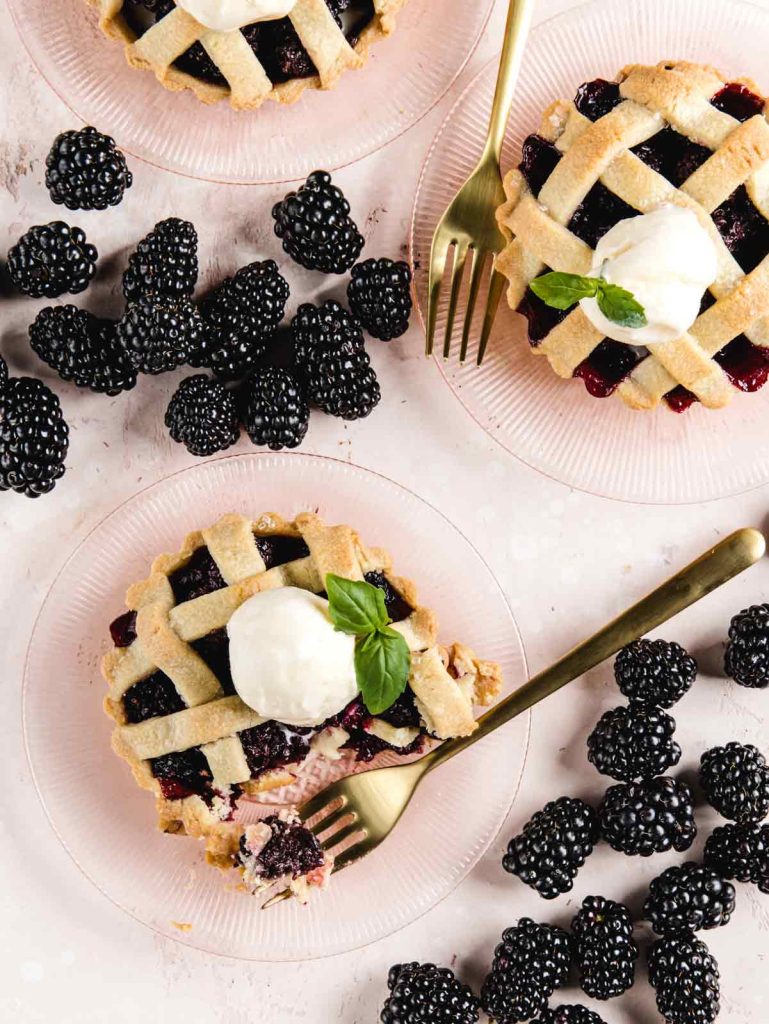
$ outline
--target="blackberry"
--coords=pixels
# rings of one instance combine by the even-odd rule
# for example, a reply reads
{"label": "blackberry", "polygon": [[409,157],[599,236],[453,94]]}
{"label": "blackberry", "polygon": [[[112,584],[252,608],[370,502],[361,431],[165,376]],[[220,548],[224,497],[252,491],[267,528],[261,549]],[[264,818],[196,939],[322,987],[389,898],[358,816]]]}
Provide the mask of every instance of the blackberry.
{"label": "blackberry", "polygon": [[599,809],[600,833],[613,849],[628,855],[639,855],[644,857],[674,849],[680,853],[690,848],[695,838],[697,829],[694,819],[694,803],[691,790],[685,783],[665,776],[656,779],[617,785],[609,788]]}
{"label": "blackberry", "polygon": [[94,276],[98,257],[97,249],[87,242],[85,234],[79,227],[71,227],[60,220],[44,225],[32,226],[8,252],[8,270],[14,286],[21,292],[34,298],[44,297],[54,298],[68,292],[75,294],[85,290]]}
{"label": "blackberry", "polygon": [[650,948],[648,961],[649,981],[655,990],[658,1010],[669,1024],[712,1024],[716,1019],[720,1010],[720,987],[718,965],[705,944],[692,935],[673,938],[660,939]]}
{"label": "blackberry", "polygon": [[64,462],[69,446],[69,430],[62,414],[58,397],[41,381],[27,377],[9,379],[0,394],[0,491],[13,490],[32,498],[51,491],[65,471]]}
{"label": "blackberry", "polygon": [[365,349],[363,337],[359,323],[335,301],[328,301],[321,308],[306,303],[300,307],[292,322],[295,367],[302,378],[308,398],[325,412],[349,420],[367,417],[378,404],[381,398],[380,386]]}
{"label": "blackberry", "polygon": [[700,781],[708,801],[723,817],[744,824],[762,821],[769,812],[769,768],[764,757],[754,745],[732,742],[723,747],[713,747],[701,756]]}
{"label": "blackberry", "polygon": [[56,138],[46,160],[46,186],[53,202],[73,210],[102,210],[120,203],[133,182],[132,174],[128,169],[124,155],[116,146],[113,139],[90,126],[79,130],[67,131]]}
{"label": "blackberry", "polygon": [[190,453],[197,456],[208,456],[228,448],[237,442],[240,435],[235,398],[221,383],[201,374],[191,376],[183,380],[170,400],[165,417],[165,423],[173,440],[184,444]]}
{"label": "blackberry", "polygon": [[676,726],[675,720],[663,711],[644,705],[622,706],[606,711],[587,740],[588,758],[598,771],[619,781],[627,782],[639,778],[650,778],[658,776],[677,764],[681,757],[681,747],[672,739]]}
{"label": "blackberry", "polygon": [[669,708],[689,690],[697,675],[697,662],[678,644],[661,640],[640,639],[625,647],[617,656],[614,667],[615,677],[620,690],[630,700],[651,704],[663,708]]}
{"label": "blackberry", "polygon": [[565,931],[552,926],[538,924],[528,918],[521,918],[516,926],[506,929],[496,949],[491,970],[484,982],[481,993],[482,1009],[499,1024],[511,1024],[527,1020],[544,1009],[552,993],[567,982],[571,959],[569,937]]}
{"label": "blackberry", "polygon": [[595,810],[579,799],[564,797],[546,805],[544,809],[536,813],[524,827],[522,833],[511,840],[503,864],[505,870],[517,876],[526,884],[538,891],[544,899],[553,899],[563,893],[570,891],[578,871],[592,851],[599,834],[597,818]]}
{"label": "blackberry", "polygon": [[726,674],[741,686],[758,689],[763,689],[769,686],[769,604],[762,604],[749,607],[732,618],[729,630],[729,641],[725,650],[724,665]]}
{"label": "blackberry", "polygon": [[156,224],[153,230],[140,241],[136,249],[130,256],[128,266],[123,274],[123,292],[127,302],[133,302],[145,295],[152,294],[188,299],[193,293],[198,277],[198,236],[193,223],[177,218],[168,218]]}
{"label": "blackberry", "polygon": [[422,964],[414,963],[394,965],[389,971],[388,986],[390,993],[383,1007],[380,1018],[382,1024],[476,1024],[479,1018],[479,1005],[477,999],[469,987],[458,980],[449,968],[440,968],[430,963]]}
{"label": "blackberry", "polygon": [[139,372],[155,375],[172,370],[195,359],[201,348],[204,330],[204,326],[199,313],[188,299],[147,295],[128,305],[124,315],[117,328],[117,336],[132,366]]}
{"label": "blackberry", "polygon": [[384,341],[389,341],[404,334],[408,328],[412,308],[411,285],[412,276],[408,264],[402,261],[398,262],[383,258],[367,260],[353,267],[347,292],[350,309],[370,335]]}
{"label": "blackberry", "polygon": [[769,892],[769,824],[761,826],[728,824],[715,829],[706,842],[703,855],[704,863],[719,873],[723,878],[757,884],[762,892]]}
{"label": "blackberry", "polygon": [[729,922],[735,906],[735,891],[733,886],[722,878],[714,869],[690,861],[669,868],[651,882],[648,897],[644,905],[644,916],[657,934],[667,937],[684,935],[701,929],[706,930],[722,926]]}
{"label": "blackberry", "polygon": [[88,312],[69,305],[47,307],[42,309],[29,329],[30,344],[35,353],[65,380],[100,393],[114,396],[135,386],[137,374],[129,362],[122,347],[117,344],[115,324],[111,321],[99,319]]}
{"label": "blackberry", "polygon": [[8,374],[8,369],[7,364],[4,358],[0,355],[0,394],[7,384],[9,375]]}
{"label": "blackberry", "polygon": [[552,1009],[547,1009],[531,1024],[605,1024],[602,1018],[595,1012],[581,1005],[562,1005]]}
{"label": "blackberry", "polygon": [[322,170],[312,173],[298,191],[288,193],[284,199],[273,207],[272,215],[275,221],[275,234],[282,240],[283,248],[288,255],[302,266],[328,274],[340,274],[349,270],[357,260],[364,245],[364,240],[350,214],[350,206],[340,189],[332,184],[330,175]]}
{"label": "blackberry", "polygon": [[255,262],[241,269],[232,277],[226,279],[204,304],[203,315],[207,325],[206,337],[200,359],[201,364],[211,369],[223,379],[234,380],[245,376],[265,355],[282,319],[290,288],[273,260]]}
{"label": "blackberry", "polygon": [[599,896],[589,896],[583,900],[582,907],[573,919],[571,928],[574,959],[580,973],[580,985],[587,995],[598,1000],[607,1000],[620,995],[635,984],[635,964],[638,957],[638,949],[633,939],[633,923],[629,910],[623,905]]}
{"label": "blackberry", "polygon": [[243,401],[244,407],[243,424],[252,442],[256,445],[266,445],[275,452],[284,448],[296,448],[301,444],[307,432],[309,423],[309,409],[296,379],[289,371],[279,368],[264,368],[256,370],[244,386]]}

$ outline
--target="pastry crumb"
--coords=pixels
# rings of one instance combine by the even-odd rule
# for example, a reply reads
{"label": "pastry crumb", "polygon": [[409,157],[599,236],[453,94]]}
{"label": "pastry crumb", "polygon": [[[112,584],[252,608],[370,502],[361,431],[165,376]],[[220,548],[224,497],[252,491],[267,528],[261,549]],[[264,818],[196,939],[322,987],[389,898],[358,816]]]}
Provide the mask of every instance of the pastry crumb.
{"label": "pastry crumb", "polygon": [[192,923],[188,922],[180,922],[171,920],[173,921],[170,922],[173,927],[182,932],[190,932],[193,927]]}

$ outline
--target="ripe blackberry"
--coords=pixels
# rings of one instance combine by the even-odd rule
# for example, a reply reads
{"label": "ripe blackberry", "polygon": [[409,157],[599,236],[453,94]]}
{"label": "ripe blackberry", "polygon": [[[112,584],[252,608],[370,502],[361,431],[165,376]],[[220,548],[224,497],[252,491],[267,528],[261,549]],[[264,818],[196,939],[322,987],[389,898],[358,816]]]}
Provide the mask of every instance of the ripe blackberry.
{"label": "ripe blackberry", "polygon": [[300,307],[292,322],[295,367],[303,381],[308,398],[325,412],[349,420],[367,417],[378,404],[381,398],[379,383],[364,346],[363,336],[358,322],[335,301],[328,301],[321,308],[306,303]]}
{"label": "ripe blackberry", "polygon": [[693,935],[660,939],[650,948],[648,961],[649,981],[655,990],[658,1010],[669,1024],[712,1024],[716,1019],[720,1010],[720,987],[718,965],[705,944]]}
{"label": "ripe blackberry", "polygon": [[128,265],[123,275],[123,291],[127,302],[133,302],[142,296],[150,294],[189,298],[193,293],[198,277],[198,236],[193,223],[177,218],[168,218],[156,224],[153,230],[140,241],[135,251],[130,255]]}
{"label": "ripe blackberry", "polygon": [[669,868],[651,882],[648,897],[644,905],[644,916],[657,934],[667,937],[684,935],[701,929],[706,930],[722,926],[729,922],[735,906],[735,891],[730,882],[724,880],[714,869],[690,861]]}
{"label": "ripe blackberry", "polygon": [[283,317],[289,293],[289,286],[273,260],[251,263],[223,282],[204,305],[203,315],[208,328],[199,362],[224,379],[234,380],[245,376],[264,357]]}
{"label": "ripe blackberry", "polygon": [[604,714],[587,740],[588,758],[598,771],[619,781],[631,781],[638,778],[652,778],[660,775],[678,763],[681,757],[681,747],[672,739],[676,726],[674,719],[662,711],[647,705],[629,705],[611,709]]}
{"label": "ripe blackberry", "polygon": [[704,863],[719,873],[723,878],[757,884],[762,892],[769,892],[769,825],[748,825],[728,824],[715,829],[706,842],[703,855]]}
{"label": "ripe blackberry", "polygon": [[266,445],[275,452],[284,448],[295,448],[299,446],[307,433],[309,422],[309,409],[296,379],[289,371],[279,368],[262,368],[256,370],[244,385],[243,394],[243,424],[252,442],[256,445]]}
{"label": "ripe blackberry", "polygon": [[123,154],[116,146],[113,139],[90,126],[76,131],[67,131],[56,138],[46,160],[46,186],[54,203],[64,205],[71,210],[102,210],[120,203],[126,190],[132,186],[133,179]]}
{"label": "ripe blackberry", "polygon": [[656,779],[617,785],[609,788],[599,809],[600,833],[613,849],[628,855],[639,855],[644,857],[674,849],[679,852],[687,850],[693,843],[697,831],[694,819],[694,800],[690,789],[685,783],[665,776]]}
{"label": "ripe blackberry", "polygon": [[382,1010],[380,1018],[382,1024],[476,1024],[479,1018],[479,1005],[477,999],[469,987],[458,980],[449,968],[440,968],[431,963],[421,964],[415,962],[392,966],[388,978],[389,995]]}
{"label": "ripe blackberry", "polygon": [[545,1009],[533,1024],[605,1024],[602,1018],[595,1012],[581,1005],[562,1005],[552,1009]]}
{"label": "ripe blackberry", "polygon": [[638,949],[633,939],[633,922],[629,910],[623,905],[599,896],[589,896],[583,900],[582,906],[572,921],[572,947],[575,961],[580,973],[580,985],[587,995],[598,1000],[607,1000],[620,995],[635,984],[635,964],[638,957]]}
{"label": "ripe blackberry", "polygon": [[182,381],[169,403],[165,417],[165,423],[173,440],[184,444],[190,453],[197,456],[208,456],[228,448],[237,442],[240,435],[235,398],[221,383],[201,374],[191,376]]}
{"label": "ripe blackberry", "polygon": [[341,190],[332,184],[330,175],[322,170],[312,173],[298,191],[288,193],[284,199],[273,207],[272,215],[275,221],[275,234],[281,239],[285,252],[302,266],[328,274],[340,274],[349,270],[357,260],[364,245],[364,240],[350,214],[350,207]]}
{"label": "ripe blackberry", "polygon": [[506,929],[496,949],[491,970],[484,982],[481,993],[481,1005],[484,1011],[499,1024],[511,1024],[527,1020],[544,1009],[552,993],[567,982],[571,959],[569,937],[566,932],[553,926],[538,924],[528,918],[521,918],[516,926]]}
{"label": "ripe blackberry", "polygon": [[350,309],[370,335],[384,341],[389,341],[404,334],[408,328],[412,305],[411,288],[411,272],[407,263],[384,259],[369,259],[353,267],[347,292]]}
{"label": "ripe blackberry", "polygon": [[8,381],[8,372],[7,363],[1,355],[0,358],[0,393],[4,389]]}
{"label": "ripe blackberry", "polygon": [[761,604],[749,607],[732,618],[729,630],[729,641],[726,648],[724,662],[726,674],[741,686],[759,689],[769,687],[769,604]]}
{"label": "ripe blackberry", "polygon": [[179,366],[194,360],[202,345],[204,326],[198,311],[188,299],[147,295],[128,305],[124,315],[117,328],[117,337],[133,367],[139,372],[155,375],[172,370]]}
{"label": "ripe blackberry", "polygon": [[77,386],[89,388],[96,392],[114,396],[135,386],[137,375],[116,339],[116,326],[112,321],[99,319],[88,312],[69,305],[46,307],[41,311],[29,329],[30,344],[35,353],[66,381],[73,381]]}
{"label": "ripe blackberry", "polygon": [[701,756],[700,781],[708,801],[723,817],[744,824],[762,821],[769,812],[769,768],[764,757],[754,745],[732,742],[723,747],[713,747]]}
{"label": "ripe blackberry", "polygon": [[651,704],[668,709],[689,690],[697,675],[697,662],[678,644],[661,640],[640,639],[627,646],[617,654],[614,668],[616,681],[622,693],[630,700]]}
{"label": "ripe blackberry", "polygon": [[0,491],[12,490],[33,498],[50,491],[65,472],[64,462],[69,446],[69,430],[62,414],[58,397],[41,381],[28,377],[10,378],[0,394]]}
{"label": "ripe blackberry", "polygon": [[27,231],[8,252],[8,268],[13,284],[20,292],[35,298],[43,297],[54,298],[67,292],[78,293],[85,290],[94,276],[98,257],[97,249],[87,242],[85,234],[80,228],[72,227],[58,220],[45,225],[34,226]]}
{"label": "ripe blackberry", "polygon": [[563,893],[570,891],[578,871],[592,851],[598,836],[598,824],[595,810],[581,800],[565,797],[546,805],[544,809],[536,813],[524,827],[522,833],[511,840],[503,864],[505,870],[517,876],[526,884],[537,890],[544,899],[553,899]]}

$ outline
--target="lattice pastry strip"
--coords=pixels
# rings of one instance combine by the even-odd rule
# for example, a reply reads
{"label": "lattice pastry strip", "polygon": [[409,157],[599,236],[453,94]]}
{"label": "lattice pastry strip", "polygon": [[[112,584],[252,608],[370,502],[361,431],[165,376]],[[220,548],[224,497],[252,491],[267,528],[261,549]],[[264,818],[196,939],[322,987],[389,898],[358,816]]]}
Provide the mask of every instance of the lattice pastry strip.
{"label": "lattice pastry strip", "polygon": [[[596,182],[641,214],[667,202],[693,210],[714,241],[718,256],[719,275],[710,290],[716,304],[704,310],[689,332],[675,341],[655,346],[616,388],[625,403],[636,408],[653,408],[680,384],[708,407],[719,407],[729,402],[734,388],[714,357],[741,334],[758,348],[769,347],[769,324],[765,285],[769,271],[767,258],[747,275],[727,247],[712,215],[743,186],[758,211],[769,221],[769,124],[760,113],[741,121],[710,102],[725,86],[724,79],[711,69],[687,64],[665,64],[652,68],[632,66],[621,72],[617,106],[594,121],[573,105],[559,100],[544,114],[538,135],[562,154],[535,197],[520,169],[509,172],[504,183],[507,199],[497,216],[509,243],[496,263],[509,280],[508,301],[515,310],[523,302],[529,283],[546,268],[584,275],[590,271],[594,250],[568,227]],[[604,340],[578,307],[554,326],[532,351],[547,357],[555,373],[570,378]],[[668,126],[713,152],[688,174],[679,188],[632,151],[652,140]]]}
{"label": "lattice pastry strip", "polygon": [[[124,40],[128,62],[137,68],[152,70],[161,83],[171,90],[191,89],[202,102],[213,103],[227,97],[235,109],[253,109],[269,98],[291,103],[307,88],[331,89],[345,71],[360,68],[366,61],[370,45],[394,31],[396,16],[407,0],[373,0],[373,19],[359,33],[354,46],[350,43],[323,0],[298,0],[288,16],[295,31],[316,70],[317,75],[274,83],[242,32],[221,32],[208,29],[179,7],[138,34],[125,16],[128,0],[87,0],[99,9],[101,27],[107,35]],[[196,43],[200,44],[227,83],[226,88],[177,69],[174,63]]]}

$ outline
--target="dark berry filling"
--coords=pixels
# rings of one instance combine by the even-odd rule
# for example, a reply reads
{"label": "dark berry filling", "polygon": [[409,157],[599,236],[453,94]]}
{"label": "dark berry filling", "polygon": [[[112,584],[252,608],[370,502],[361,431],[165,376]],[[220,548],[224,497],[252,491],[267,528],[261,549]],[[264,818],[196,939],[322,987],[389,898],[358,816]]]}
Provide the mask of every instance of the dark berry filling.
{"label": "dark berry filling", "polygon": [[[349,738],[343,745],[343,749],[355,750],[357,762],[369,762],[385,750],[393,750],[402,755],[408,755],[422,750],[425,734],[421,732],[413,742],[405,748],[395,747],[366,730],[372,718],[359,696],[342,712],[327,724],[339,726],[349,733]],[[387,711],[377,716],[397,728],[420,726],[420,717],[415,705],[413,693],[408,688],[401,697]]]}
{"label": "dark berry filling", "polygon": [[234,694],[235,690],[232,679],[229,656],[229,640],[226,629],[222,628],[214,631],[199,639],[194,641],[190,645],[208,666],[219,681],[225,694],[230,695]]}
{"label": "dark berry filling", "polygon": [[399,622],[407,619],[413,610],[409,604],[390,582],[384,574],[379,572],[368,572],[364,578],[368,583],[384,591],[386,611],[393,622]]}
{"label": "dark berry filling", "polygon": [[613,110],[621,101],[620,88],[618,84],[601,79],[597,79],[580,86],[574,102],[578,110],[586,117],[595,122]]}
{"label": "dark berry filling", "polygon": [[769,251],[769,224],[754,206],[744,186],[740,186],[723,205],[716,209],[712,215],[727,247],[745,273],[749,273],[757,267]]}
{"label": "dark berry filling", "polygon": [[310,552],[302,538],[284,535],[270,535],[268,536],[255,536],[255,542],[267,569],[286,564],[309,556]]}
{"label": "dark berry filling", "polygon": [[288,726],[271,720],[250,729],[242,731],[239,735],[252,778],[256,778],[269,771],[290,764],[302,763],[309,754],[311,740],[314,730]]}
{"label": "dark berry filling", "polygon": [[645,357],[645,353],[627,345],[605,338],[591,354],[574,372],[574,376],[582,379],[588,392],[595,397],[602,398],[610,396],[620,384]]}
{"label": "dark berry filling", "polygon": [[[287,875],[297,878],[305,875],[324,864],[324,856],[317,839],[310,831],[299,824],[286,822],[273,815],[264,819],[264,823],[272,829],[272,836],[258,855],[257,859],[261,868],[260,874],[267,882]],[[251,855],[245,834],[240,841],[240,863],[246,863]]]}
{"label": "dark berry filling", "polygon": [[[523,299],[519,305],[517,311],[526,317],[528,322],[528,337],[531,345],[536,346],[559,324],[568,316],[569,310],[560,310],[547,305],[529,288],[526,292]],[[550,272],[550,268],[544,268],[542,274]]]}
{"label": "dark berry filling", "polygon": [[665,396],[665,400],[672,411],[679,414],[685,412],[694,404],[698,401],[697,397],[687,389],[680,384],[672,391]]}
{"label": "dark berry filling", "polygon": [[744,392],[755,392],[765,385],[769,376],[769,354],[751,343],[747,337],[741,335],[735,339],[714,357],[736,388]]}
{"label": "dark berry filling", "polygon": [[209,797],[213,795],[212,785],[213,777],[206,759],[200,748],[195,747],[182,752],[172,753],[150,760],[151,769],[154,776],[159,782],[165,798],[171,800],[181,799],[194,795]]}
{"label": "dark berry filling", "polygon": [[207,547],[203,546],[197,549],[185,565],[168,577],[177,604],[182,604],[220,589],[225,588],[226,584],[218,568]]}
{"label": "dark berry filling", "polygon": [[568,226],[570,230],[592,248],[596,247],[601,238],[620,221],[638,216],[639,212],[609,190],[599,181],[589,192],[574,214]]}
{"label": "dark berry filling", "polygon": [[170,678],[158,670],[148,677],[136,683],[125,692],[122,699],[126,721],[131,724],[136,724],[152,718],[169,715],[185,709],[187,705],[179,694]]}
{"label": "dark berry filling", "polygon": [[389,709],[377,716],[394,727],[399,728],[409,728],[420,727],[421,717],[417,708],[413,691],[408,687]]}
{"label": "dark berry filling", "polygon": [[721,90],[711,101],[713,106],[740,121],[745,122],[755,115],[763,113],[765,105],[764,100],[759,97],[745,86],[738,83],[730,83]]}
{"label": "dark berry filling", "polygon": [[136,619],[137,615],[136,611],[127,611],[115,619],[110,625],[110,632],[112,640],[115,646],[121,648],[130,646],[136,638]]}
{"label": "dark berry filling", "polygon": [[691,141],[671,127],[667,127],[645,142],[636,147],[632,150],[641,160],[676,186],[680,187],[712,154],[711,150]]}
{"label": "dark berry filling", "polygon": [[525,141],[522,148],[522,160],[519,167],[534,195],[538,196],[541,189],[559,162],[562,155],[553,144],[535,134],[528,137]]}

